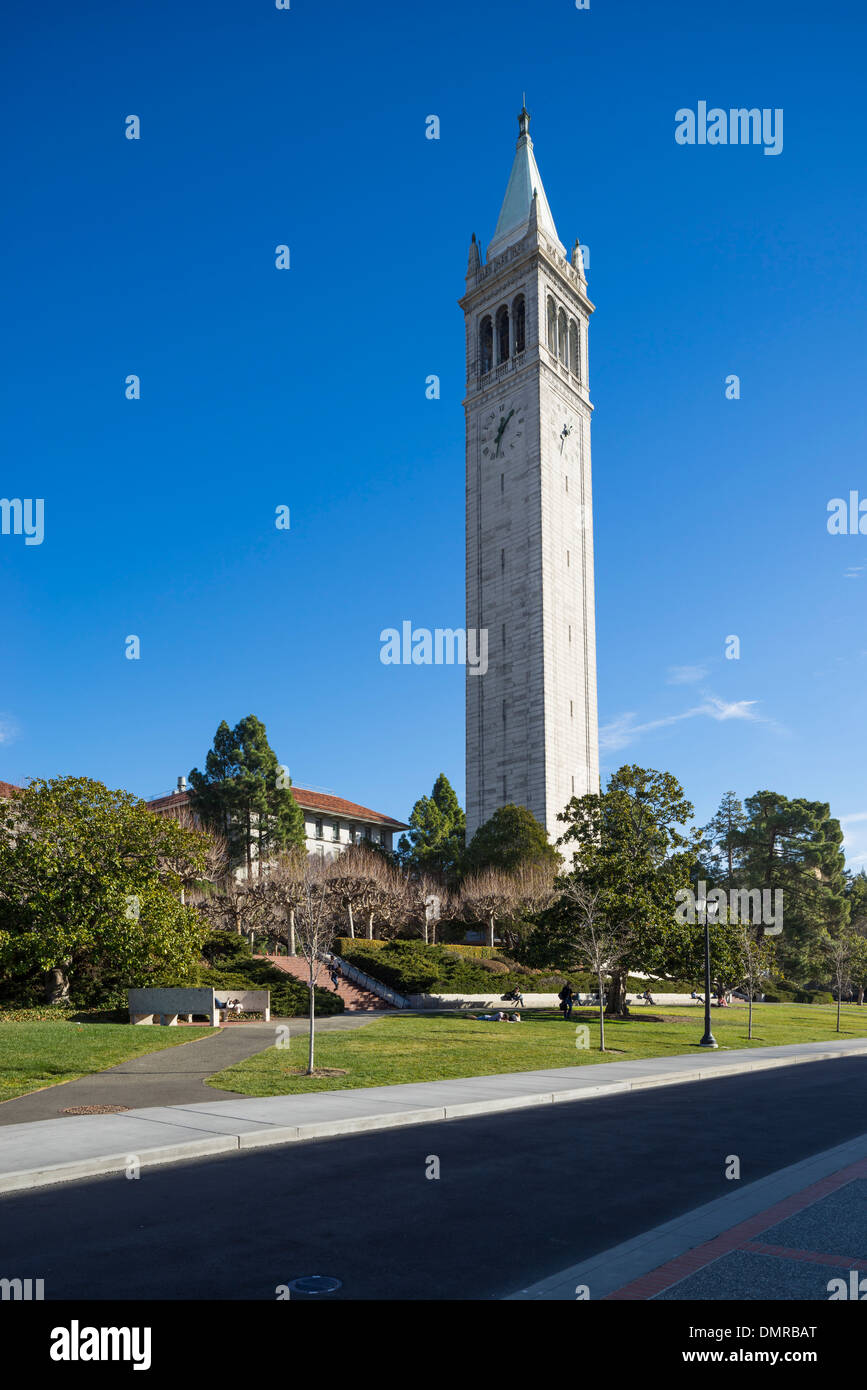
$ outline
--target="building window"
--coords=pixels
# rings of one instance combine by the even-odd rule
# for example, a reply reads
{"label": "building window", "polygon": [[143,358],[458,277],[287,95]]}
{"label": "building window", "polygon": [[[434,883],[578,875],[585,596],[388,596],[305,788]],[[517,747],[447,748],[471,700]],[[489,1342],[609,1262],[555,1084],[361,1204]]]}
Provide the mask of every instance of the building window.
{"label": "building window", "polygon": [[568,365],[568,345],[567,322],[565,311],[561,307],[558,317],[558,351],[559,359],[564,365]]}
{"label": "building window", "polygon": [[569,327],[569,345],[570,365],[573,373],[580,381],[581,375],[581,359],[579,339],[579,330],[575,320],[570,320]]}
{"label": "building window", "polygon": [[547,337],[548,349],[556,356],[557,349],[556,338],[557,334],[556,323],[556,311],[553,299],[549,296],[547,300]]}
{"label": "building window", "polygon": [[570,567],[570,553],[567,549],[566,556],[567,567]]}
{"label": "building window", "polygon": [[526,318],[525,299],[523,295],[519,295],[514,299],[512,307],[514,342],[514,350],[515,354],[523,352],[525,348]]}
{"label": "building window", "polygon": [[322,819],[317,819],[315,823],[315,834],[317,839],[323,839],[323,823]]}
{"label": "building window", "polygon": [[504,493],[504,473],[501,473],[501,494]]}
{"label": "building window", "polygon": [[501,573],[504,573],[505,567],[505,550],[501,548]]}
{"label": "building window", "polygon": [[501,306],[496,316],[497,362],[502,363],[508,360],[509,356],[509,314],[507,306]]}
{"label": "building window", "polygon": [[339,821],[335,821],[333,828],[333,838],[336,842],[340,840],[340,825]]}
{"label": "building window", "polygon": [[570,700],[570,718],[574,717],[573,716],[573,702],[574,701]]}
{"label": "building window", "polygon": [[487,316],[482,321],[480,329],[479,354],[480,371],[483,375],[491,370],[493,363],[493,331],[491,317]]}

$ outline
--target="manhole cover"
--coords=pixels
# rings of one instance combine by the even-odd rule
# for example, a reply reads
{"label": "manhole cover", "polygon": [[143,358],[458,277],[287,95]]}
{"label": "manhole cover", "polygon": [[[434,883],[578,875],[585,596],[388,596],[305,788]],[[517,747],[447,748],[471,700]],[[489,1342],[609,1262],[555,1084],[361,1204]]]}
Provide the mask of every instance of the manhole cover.
{"label": "manhole cover", "polygon": [[342,1286],[342,1281],[329,1276],[313,1275],[309,1276],[303,1276],[290,1282],[288,1286],[291,1292],[313,1295],[333,1293]]}
{"label": "manhole cover", "polygon": [[61,1110],[61,1114],[76,1115],[103,1114],[119,1113],[128,1111],[130,1107],[119,1105],[90,1105],[86,1106],[68,1107]]}

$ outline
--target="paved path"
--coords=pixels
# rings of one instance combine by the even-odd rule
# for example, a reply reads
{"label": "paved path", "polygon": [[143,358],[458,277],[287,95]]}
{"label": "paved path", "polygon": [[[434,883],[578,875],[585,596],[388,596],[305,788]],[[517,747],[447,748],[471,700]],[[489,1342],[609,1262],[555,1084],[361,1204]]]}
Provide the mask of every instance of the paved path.
{"label": "paved path", "polygon": [[[287,1027],[291,1037],[307,1031],[309,1021],[303,1017],[260,1023],[231,1024],[205,1038],[133,1058],[79,1080],[62,1083],[0,1103],[0,1127],[63,1118],[66,1122],[83,1117],[61,1116],[64,1108],[91,1105],[115,1105],[135,1109],[144,1107],[185,1105],[239,1095],[230,1091],[218,1091],[205,1084],[208,1077],[274,1045],[277,1025]],[[351,1030],[374,1020],[375,1015],[368,1013],[317,1019],[317,1032]]]}
{"label": "paved path", "polygon": [[[335,1300],[486,1300],[506,1298],[522,1288],[670,1221],[864,1133],[867,1060],[855,1057],[731,1077],[442,1122],[263,1148],[161,1166],[144,1165],[136,1182],[118,1174],[0,1196],[0,1274],[45,1277],[45,1300],[250,1299],[274,1303],[277,1286],[310,1272],[333,1275],[344,1282]],[[231,1213],[231,1227],[243,1235],[228,1246],[214,1241],[213,1213]],[[725,1179],[725,1155],[741,1155],[741,1183]],[[646,1364],[646,1347],[631,1347],[626,1361]],[[797,1303],[774,1321],[800,1322]],[[574,1305],[571,1317],[586,1333],[589,1325]],[[431,1155],[439,1160],[439,1177],[429,1179]],[[653,1264],[670,1257],[656,1250]]]}
{"label": "paved path", "polygon": [[[832,1059],[844,1060],[867,1056],[867,1038],[634,1061],[465,1078],[454,1080],[255,1098],[223,1099],[210,1087],[207,1101],[133,1109],[124,1114],[67,1117],[62,1120],[12,1124],[0,1131],[0,1193],[124,1169],[131,1152],[144,1164],[171,1162],[208,1154],[227,1153],[338,1135],[502,1112],[722,1077]],[[326,1023],[352,1026],[344,1016]],[[357,1024],[376,1015],[357,1015]],[[210,1040],[192,1046],[208,1048]]]}

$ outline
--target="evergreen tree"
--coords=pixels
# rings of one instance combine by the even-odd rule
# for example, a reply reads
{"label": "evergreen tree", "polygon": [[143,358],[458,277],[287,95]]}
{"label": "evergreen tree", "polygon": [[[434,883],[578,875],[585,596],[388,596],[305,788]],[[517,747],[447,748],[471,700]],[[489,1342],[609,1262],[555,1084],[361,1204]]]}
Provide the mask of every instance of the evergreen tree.
{"label": "evergreen tree", "polygon": [[466,821],[465,814],[447,777],[442,772],[436,780],[430,797],[424,796],[416,802],[409,819],[410,833],[401,837],[397,848],[402,860],[411,871],[440,875],[445,879],[454,878],[464,850]]}
{"label": "evergreen tree", "polygon": [[706,858],[709,876],[714,885],[729,889],[740,885],[738,879],[744,848],[744,836],[747,820],[742,804],[733,791],[727,791],[723,797],[717,812],[702,832],[707,849]]}
{"label": "evergreen tree", "polygon": [[739,872],[743,888],[783,890],[783,931],[776,939],[776,955],[786,977],[804,983],[818,971],[823,976],[823,932],[836,931],[846,920],[848,914],[840,822],[830,816],[829,804],[785,797],[770,791],[760,791],[746,801],[747,823],[743,832],[742,864]]}
{"label": "evergreen tree", "polygon": [[549,864],[556,869],[560,864],[560,854],[549,842],[546,830],[528,808],[511,803],[498,809],[475,833],[466,851],[465,868],[467,872],[476,872],[481,869],[492,868],[510,872],[527,863]]}
{"label": "evergreen tree", "polygon": [[250,715],[241,720],[232,731],[224,720],[217,729],[212,750],[207,755],[204,773],[195,768],[190,772],[191,804],[205,826],[221,833],[228,842],[232,868],[245,864],[248,877],[252,876],[254,857],[259,865],[280,852],[293,846],[303,847],[305,842],[303,812],[291,792],[291,779],[282,768],[268,742],[265,725],[257,717]]}
{"label": "evergreen tree", "polygon": [[564,894],[539,942],[551,933],[569,936],[574,929],[569,899],[580,888],[596,903],[613,957],[607,1013],[627,1014],[626,989],[629,969],[661,975],[697,974],[700,929],[680,923],[676,917],[677,891],[688,888],[697,853],[698,833],[684,834],[681,830],[694,811],[673,775],[628,765],[613,774],[604,793],[573,797],[560,817],[567,827],[560,843],[571,857],[572,894]]}

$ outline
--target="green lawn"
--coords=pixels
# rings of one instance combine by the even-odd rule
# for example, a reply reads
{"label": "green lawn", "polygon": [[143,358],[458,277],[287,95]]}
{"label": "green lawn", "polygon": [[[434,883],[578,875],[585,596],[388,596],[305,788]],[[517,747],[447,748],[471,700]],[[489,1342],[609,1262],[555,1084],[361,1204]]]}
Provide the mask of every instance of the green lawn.
{"label": "green lawn", "polygon": [[[316,1040],[316,1067],[343,1069],[346,1075],[316,1079],[292,1074],[293,1069],[306,1066],[306,1036],[294,1037],[288,1049],[271,1048],[210,1078],[211,1086],[258,1096],[385,1085],[599,1063],[696,1052],[703,1032],[703,1009],[680,1010],[675,1021],[653,1022],[651,1016],[675,1017],[672,1010],[637,1009],[631,1021],[606,1022],[606,1054],[599,1053],[599,1016],[582,1009],[567,1023],[554,1010],[529,1013],[520,1024],[477,1022],[452,1015],[418,1016],[398,1013],[354,1031],[323,1033]],[[835,1039],[836,1005],[754,1005],[752,1043],[747,1040],[747,1008],[712,1009],[712,1028],[721,1050]],[[867,1007],[843,1007],[840,1037],[867,1037]],[[576,1048],[576,1028],[585,1022],[590,1028],[590,1050]]]}
{"label": "green lawn", "polygon": [[0,1102],[58,1082],[70,1081],[113,1066],[134,1057],[192,1041],[217,1031],[207,1026],[175,1028],[152,1027],[133,1027],[128,1024],[57,1022],[0,1022]]}

